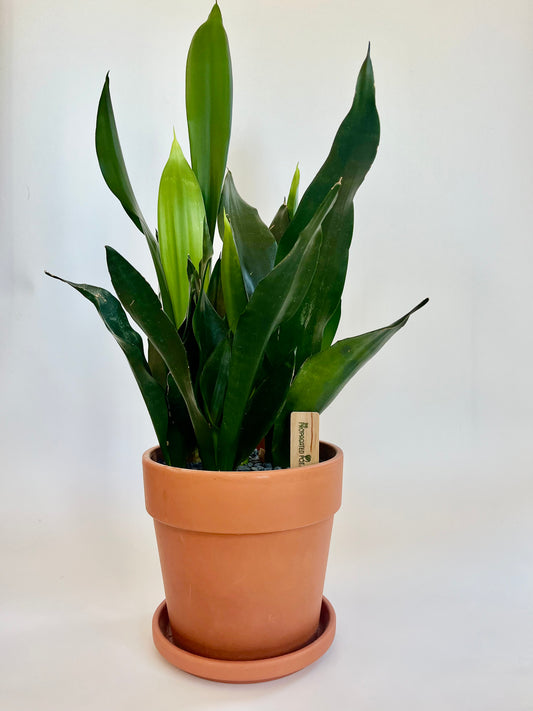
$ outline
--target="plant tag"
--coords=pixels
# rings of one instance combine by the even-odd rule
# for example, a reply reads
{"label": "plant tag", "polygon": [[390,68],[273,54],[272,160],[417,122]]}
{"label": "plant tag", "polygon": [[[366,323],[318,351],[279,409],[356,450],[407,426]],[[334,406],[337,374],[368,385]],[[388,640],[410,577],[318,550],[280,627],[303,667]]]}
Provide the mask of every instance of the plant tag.
{"label": "plant tag", "polygon": [[290,426],[291,433],[290,440],[290,466],[294,468],[319,463],[319,413],[315,412],[292,412]]}

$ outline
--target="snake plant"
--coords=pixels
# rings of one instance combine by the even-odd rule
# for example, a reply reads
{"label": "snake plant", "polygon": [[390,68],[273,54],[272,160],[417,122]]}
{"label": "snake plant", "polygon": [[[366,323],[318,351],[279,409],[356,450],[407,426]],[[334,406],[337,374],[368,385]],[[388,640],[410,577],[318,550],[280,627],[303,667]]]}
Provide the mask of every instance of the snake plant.
{"label": "snake plant", "polygon": [[[193,37],[186,63],[186,105],[190,158],[189,164],[175,136],[159,184],[157,230],[151,231],[135,198],[122,154],[110,96],[109,75],[105,80],[97,111],[96,150],[103,177],[138,230],[145,236],[155,268],[159,294],[117,250],[106,246],[108,268],[116,296],[103,288],[64,280],[95,305],[102,320],[126,355],[148,410],[165,463],[178,467],[199,458],[206,470],[232,470],[263,440],[272,463],[287,467],[290,411],[323,411],[353,375],[397,332],[426,300],[387,327],[335,342],[353,227],[353,199],[376,155],[380,132],[371,59],[368,51],[358,75],[353,102],[340,126],[324,163],[298,202],[299,168],[294,174],[288,195],[269,226],[241,196],[226,166],[232,119],[232,71],[228,42],[218,3]],[[217,230],[222,241],[220,256],[215,260],[213,246]],[[145,335],[147,344],[130,323],[128,315]]]}

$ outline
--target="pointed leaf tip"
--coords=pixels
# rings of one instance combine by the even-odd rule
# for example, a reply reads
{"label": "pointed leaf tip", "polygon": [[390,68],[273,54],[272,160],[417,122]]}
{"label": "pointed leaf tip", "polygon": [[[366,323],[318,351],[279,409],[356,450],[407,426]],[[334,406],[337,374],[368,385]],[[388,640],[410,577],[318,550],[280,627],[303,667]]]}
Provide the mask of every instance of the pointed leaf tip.
{"label": "pointed leaf tip", "polygon": [[216,2],[211,11],[208,17],[208,21],[210,20],[214,20],[222,22],[222,17],[220,9],[219,5],[218,7],[218,2]]}

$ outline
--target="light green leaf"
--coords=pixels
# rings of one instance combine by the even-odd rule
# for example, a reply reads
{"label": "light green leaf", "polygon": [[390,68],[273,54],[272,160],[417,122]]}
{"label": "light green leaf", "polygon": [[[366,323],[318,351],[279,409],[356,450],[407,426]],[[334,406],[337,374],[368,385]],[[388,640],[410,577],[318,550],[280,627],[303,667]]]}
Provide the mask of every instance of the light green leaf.
{"label": "light green leaf", "polygon": [[187,271],[188,258],[197,270],[202,260],[205,211],[202,195],[195,175],[189,166],[174,135],[169,159],[164,168],[159,186],[158,209],[158,229],[162,263],[165,273],[172,301],[175,324],[181,324],[187,313],[189,302],[189,281]]}
{"label": "light green leaf", "polygon": [[287,202],[287,208],[290,221],[293,219],[298,203],[298,194],[300,179],[300,174],[299,165],[297,165],[292,179],[288,197]]}

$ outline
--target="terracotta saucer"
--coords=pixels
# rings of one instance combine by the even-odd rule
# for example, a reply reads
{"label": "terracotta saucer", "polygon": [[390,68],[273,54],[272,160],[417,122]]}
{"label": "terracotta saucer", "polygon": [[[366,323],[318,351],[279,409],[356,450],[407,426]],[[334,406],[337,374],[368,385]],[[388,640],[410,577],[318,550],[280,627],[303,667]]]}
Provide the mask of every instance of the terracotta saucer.
{"label": "terracotta saucer", "polygon": [[166,603],[164,600],[155,611],[152,622],[152,631],[154,643],[157,649],[166,660],[176,667],[191,674],[210,680],[231,683],[251,683],[272,680],[289,675],[306,667],[322,656],[329,648],[335,635],[336,617],[331,603],[323,596],[319,625],[315,638],[305,646],[293,652],[276,657],[250,661],[230,661],[204,657],[189,652],[176,645],[172,639],[168,618]]}

